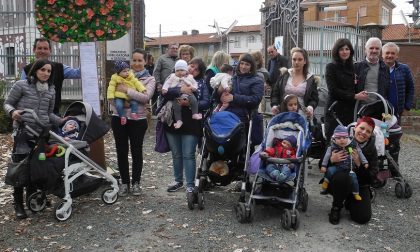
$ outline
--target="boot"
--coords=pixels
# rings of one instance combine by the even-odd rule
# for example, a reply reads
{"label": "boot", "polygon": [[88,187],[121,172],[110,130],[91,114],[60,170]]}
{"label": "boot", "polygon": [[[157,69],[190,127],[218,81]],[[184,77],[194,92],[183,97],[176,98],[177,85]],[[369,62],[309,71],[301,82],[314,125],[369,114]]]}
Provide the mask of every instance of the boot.
{"label": "boot", "polygon": [[15,187],[13,192],[14,204],[15,214],[17,219],[24,219],[28,217],[24,208],[23,201],[23,188],[17,187]]}
{"label": "boot", "polygon": [[329,220],[331,224],[336,225],[339,223],[340,217],[341,208],[336,207],[332,207],[331,211],[329,215]]}

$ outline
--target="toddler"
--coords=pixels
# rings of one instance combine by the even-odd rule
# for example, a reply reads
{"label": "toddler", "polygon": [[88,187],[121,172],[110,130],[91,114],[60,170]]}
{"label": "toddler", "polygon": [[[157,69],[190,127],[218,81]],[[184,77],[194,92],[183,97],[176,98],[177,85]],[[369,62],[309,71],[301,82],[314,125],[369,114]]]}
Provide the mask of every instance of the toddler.
{"label": "toddler", "polygon": [[66,119],[63,126],[60,130],[59,135],[61,136],[67,141],[71,139],[74,140],[78,138],[80,127],[80,125],[77,119],[73,117],[70,117]]}
{"label": "toddler", "polygon": [[[222,92],[227,92],[229,93],[232,89],[232,83],[231,79],[233,75],[233,70],[234,70],[232,66],[228,64],[223,64],[220,69],[221,72],[216,74],[215,76],[210,79],[210,84],[213,89],[213,90],[217,90],[220,88]],[[222,111],[226,109],[229,105],[229,103],[220,103],[214,110],[214,112]]]}
{"label": "toddler", "polygon": [[[321,172],[325,174],[323,179],[322,188],[321,194],[326,194],[329,183],[333,175],[337,172],[342,171],[349,172],[352,182],[352,189],[354,197],[357,201],[363,200],[362,199],[359,193],[359,186],[358,182],[357,177],[353,170],[352,153],[353,151],[357,151],[362,164],[367,170],[368,166],[368,162],[355,140],[350,140],[346,127],[339,125],[335,128],[332,138],[331,146],[328,147],[322,162],[321,168]],[[346,159],[342,161],[333,164],[327,167],[333,151],[340,151],[343,150],[348,154]]]}
{"label": "toddler", "polygon": [[300,108],[297,96],[293,94],[289,94],[285,96],[283,101],[280,106],[279,110],[280,114],[282,112],[294,112],[299,113]]}
{"label": "toddler", "polygon": [[[191,87],[194,92],[197,91],[198,85],[191,74],[188,73],[188,66],[186,61],[182,60],[178,60],[175,64],[175,72],[170,75],[165,82],[162,88],[162,94],[166,94],[168,92],[169,88],[180,87],[184,84]],[[198,113],[198,103],[195,95],[181,94],[182,95],[176,99],[188,100],[190,107],[192,111],[192,118],[196,120],[202,119],[202,115]],[[174,128],[178,129],[183,125],[182,116],[182,106],[177,102],[172,102],[172,105],[175,119]]]}
{"label": "toddler", "polygon": [[[273,147],[269,147],[259,154],[264,158],[270,157],[283,158],[296,158],[296,150],[297,142],[296,137],[292,136],[286,136],[283,140],[276,138],[273,141]],[[291,179],[295,176],[295,164],[285,164],[281,165],[277,164],[268,164],[266,168],[267,174],[274,180],[278,182],[284,182]]]}
{"label": "toddler", "polygon": [[130,70],[129,64],[124,61],[117,61],[114,63],[115,73],[111,77],[108,88],[107,93],[107,97],[110,102],[114,102],[115,107],[120,118],[121,125],[125,125],[127,122],[127,118],[125,114],[124,107],[126,100],[130,105],[131,113],[130,118],[134,120],[139,120],[138,111],[138,102],[132,99],[130,100],[126,93],[116,91],[117,85],[122,83],[126,85],[130,88],[132,88],[139,92],[145,93],[146,89],[143,85],[134,75]]}

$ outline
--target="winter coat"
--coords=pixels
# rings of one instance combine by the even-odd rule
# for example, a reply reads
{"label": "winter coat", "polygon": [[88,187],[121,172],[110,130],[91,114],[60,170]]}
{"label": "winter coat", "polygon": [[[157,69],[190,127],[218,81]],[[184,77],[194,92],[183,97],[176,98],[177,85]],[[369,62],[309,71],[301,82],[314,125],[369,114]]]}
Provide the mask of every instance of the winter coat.
{"label": "winter coat", "polygon": [[[414,89],[414,82],[413,77],[408,65],[397,62],[395,62],[394,73],[394,79],[390,81],[390,85],[396,85],[397,94],[397,99],[398,103],[395,109],[398,114],[400,114],[405,110],[403,109],[409,110],[413,107]],[[389,94],[388,97],[392,95],[394,94]]]}
{"label": "winter coat", "polygon": [[[389,69],[387,65],[381,60],[379,60],[379,64],[378,85],[378,90],[377,92],[385,98],[388,97],[389,83],[390,79],[389,74]],[[355,93],[358,93],[364,90],[365,90],[366,79],[368,71],[370,68],[368,63],[366,59],[360,62],[356,63],[355,64],[355,68],[356,80],[357,82],[355,88]]]}
{"label": "winter coat", "polygon": [[[289,69],[290,65],[289,61],[286,57],[279,54],[274,58],[276,59],[270,59],[268,62],[267,69],[269,72],[269,78],[268,83],[271,87],[272,86],[277,83],[280,73],[280,69],[284,67]],[[270,72],[270,70],[273,66],[273,68]]]}
{"label": "winter coat", "polygon": [[[20,80],[15,82],[11,90],[4,103],[4,109],[10,116],[14,110],[33,109],[37,115],[41,123],[48,127],[57,126],[61,123],[62,119],[53,113],[55,98],[55,89],[53,85],[50,85],[46,91],[38,91],[35,84],[28,84],[28,80]],[[30,127],[39,133],[42,131],[41,127],[37,125],[33,116],[29,113],[22,113],[22,121],[26,123]],[[18,122],[14,120],[13,127],[16,128],[20,125]]]}
{"label": "winter coat", "polygon": [[270,157],[285,158],[296,158],[296,148],[284,148],[281,143],[281,141],[280,141],[273,147],[269,147],[264,151],[267,152]]}
{"label": "winter coat", "polygon": [[164,54],[159,57],[155,65],[154,72],[153,70],[153,75],[157,84],[163,84],[168,76],[171,74],[174,68],[176,60],[176,57],[172,57],[166,54]]}
{"label": "winter coat", "polygon": [[377,151],[375,145],[375,137],[373,134],[372,137],[364,144],[359,144],[360,147],[370,166],[366,169],[362,166],[355,170],[359,183],[359,186],[368,185],[370,185],[376,177],[376,176],[378,172],[378,158]]}
{"label": "winter coat", "polygon": [[111,76],[111,80],[110,80],[107,92],[107,99],[121,98],[129,101],[129,97],[124,93],[117,91],[116,90],[117,85],[122,83],[123,84],[127,85],[127,87],[134,89],[139,92],[142,92],[146,90],[146,89],[142,83],[137,79],[131,71],[130,70],[128,77],[124,78],[118,75],[119,74],[114,74]]}

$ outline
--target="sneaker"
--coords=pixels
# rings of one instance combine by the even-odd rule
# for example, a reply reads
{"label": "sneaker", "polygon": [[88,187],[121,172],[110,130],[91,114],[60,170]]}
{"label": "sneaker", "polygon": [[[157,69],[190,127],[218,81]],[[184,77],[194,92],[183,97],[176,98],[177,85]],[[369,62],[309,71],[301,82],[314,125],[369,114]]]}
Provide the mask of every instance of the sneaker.
{"label": "sneaker", "polygon": [[167,192],[175,192],[182,188],[183,188],[183,182],[179,182],[173,181],[175,182],[171,183],[167,189]]}
{"label": "sneaker", "polygon": [[141,190],[139,182],[134,182],[133,186],[132,184],[132,190],[131,188],[132,195],[137,196],[139,196],[141,194]]}
{"label": "sneaker", "polygon": [[340,213],[341,209],[337,207],[333,207],[331,210],[330,214],[329,215],[329,220],[331,224],[335,225],[339,224],[340,217]]}
{"label": "sneaker", "polygon": [[125,117],[121,117],[120,120],[121,125],[125,125],[127,122],[127,118]]}
{"label": "sneaker", "polygon": [[120,184],[119,188],[118,195],[122,197],[127,196],[128,194],[129,189],[128,188],[128,184]]}
{"label": "sneaker", "polygon": [[193,193],[194,191],[194,187],[187,187],[186,189],[186,193]]}

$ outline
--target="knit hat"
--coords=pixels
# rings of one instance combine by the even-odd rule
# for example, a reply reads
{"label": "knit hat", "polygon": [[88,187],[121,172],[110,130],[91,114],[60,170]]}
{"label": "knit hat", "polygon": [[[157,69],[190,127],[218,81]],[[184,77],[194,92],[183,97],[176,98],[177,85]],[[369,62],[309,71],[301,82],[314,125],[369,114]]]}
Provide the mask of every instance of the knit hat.
{"label": "knit hat", "polygon": [[333,135],[334,138],[339,137],[349,137],[349,135],[346,127],[342,126],[343,125],[338,125],[335,129]]}
{"label": "knit hat", "polygon": [[175,64],[175,71],[180,70],[188,71],[188,65],[186,61],[182,60],[178,60]]}
{"label": "knit hat", "polygon": [[130,67],[125,61],[115,61],[114,66],[114,68],[117,74],[118,74],[122,71],[127,68],[131,68]]}
{"label": "knit hat", "polygon": [[289,136],[287,136],[284,140],[288,141],[294,149],[295,147],[296,149],[297,144],[297,140],[295,136],[291,135]]}
{"label": "knit hat", "polygon": [[375,124],[374,120],[370,117],[366,116],[362,116],[364,117],[358,119],[356,124],[356,128],[360,123],[364,122],[366,123],[374,129],[375,128]]}
{"label": "knit hat", "polygon": [[62,128],[62,131],[67,131],[65,130],[67,126],[67,125],[72,124],[74,125],[76,130],[78,131],[80,127],[80,125],[77,119],[75,118],[69,118],[64,124]]}

